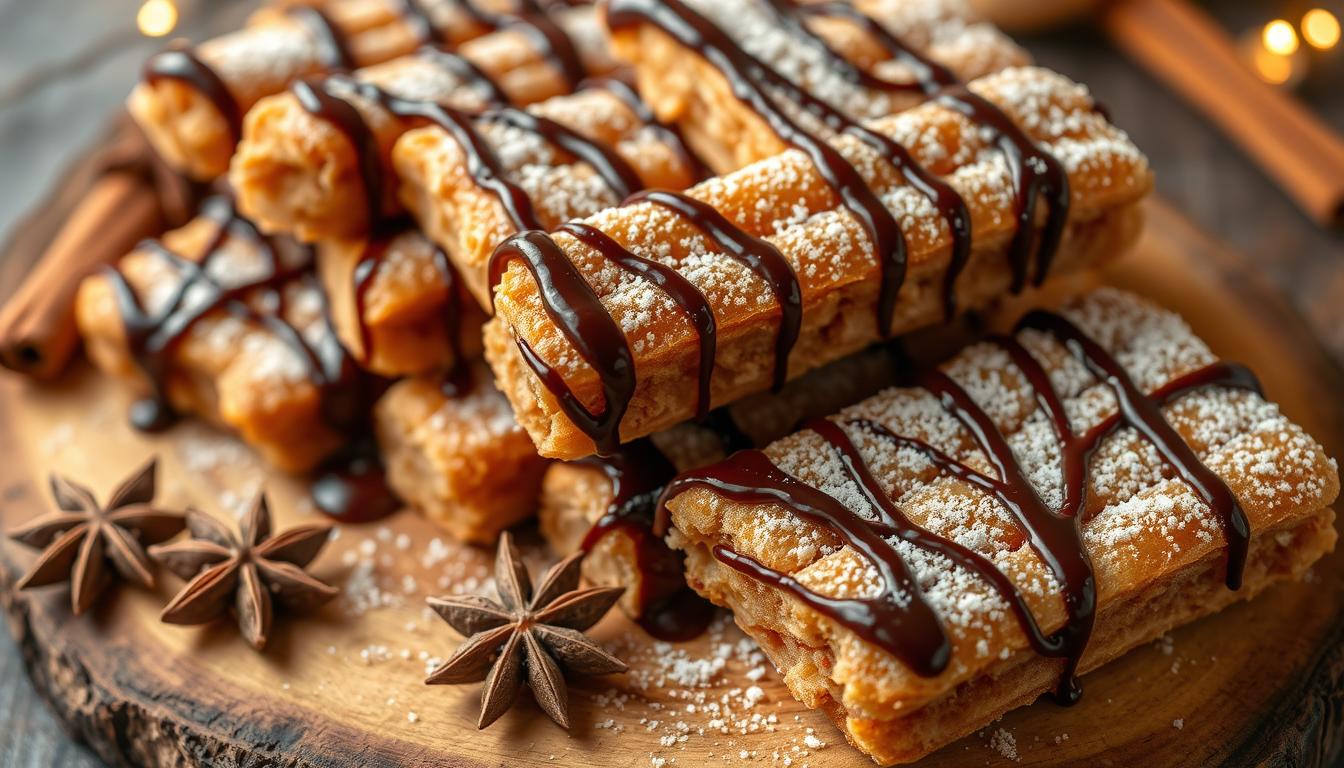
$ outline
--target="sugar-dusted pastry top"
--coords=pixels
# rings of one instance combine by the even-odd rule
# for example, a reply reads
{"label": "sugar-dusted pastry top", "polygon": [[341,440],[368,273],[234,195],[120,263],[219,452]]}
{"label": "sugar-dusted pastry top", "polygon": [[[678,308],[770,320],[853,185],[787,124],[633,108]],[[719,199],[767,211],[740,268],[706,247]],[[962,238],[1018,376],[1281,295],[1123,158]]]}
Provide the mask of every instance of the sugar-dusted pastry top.
{"label": "sugar-dusted pastry top", "polygon": [[[1135,231],[1134,205],[1151,187],[1148,162],[1121,131],[1107,121],[1085,88],[1045,69],[1009,69],[971,83],[968,90],[865,125],[870,139],[899,142],[924,171],[900,175],[885,154],[855,135],[843,135],[795,149],[691,188],[679,206],[655,201],[629,202],[559,229],[545,244],[549,283],[540,286],[517,247],[497,251],[496,317],[487,328],[487,354],[515,409],[545,456],[576,457],[591,452],[598,437],[612,443],[614,418],[604,409],[625,410],[620,439],[635,439],[777,382],[787,348],[789,377],[842,356],[892,332],[906,331],[944,319],[953,278],[961,306],[975,306],[1044,273],[1052,256],[1054,269],[1075,269],[1125,248]],[[572,298],[606,316],[623,339],[590,352],[553,316],[561,262],[578,277]],[[694,308],[634,269],[619,268],[613,254],[663,265],[684,279],[713,314],[718,351],[714,366],[699,365],[704,327],[689,320]],[[603,356],[627,355],[635,375],[624,402],[604,403],[613,393],[613,377],[594,368]],[[587,413],[605,421],[601,430],[575,426],[576,414],[536,372],[553,372]],[[959,201],[969,229],[952,231],[948,217]],[[745,247],[760,264],[753,266],[734,252]],[[873,233],[882,236],[880,257],[875,253]],[[828,168],[812,161],[823,151]],[[1031,190],[1025,199],[1017,194],[1019,184]],[[712,209],[688,214],[686,205]],[[707,377],[711,398],[701,398]]]}
{"label": "sugar-dusted pastry top", "polygon": [[487,106],[525,105],[574,90],[582,78],[607,75],[615,68],[597,12],[587,5],[520,19],[496,31],[467,42],[452,52],[432,47],[350,73],[307,79],[287,91],[263,99],[246,114],[241,142],[230,167],[230,181],[238,195],[240,209],[267,231],[291,234],[306,242],[361,237],[380,220],[398,213],[396,178],[390,173],[390,154],[397,137],[425,120],[396,113],[400,101],[438,104],[473,113]]}
{"label": "sugar-dusted pastry top", "polygon": [[191,47],[175,47],[153,57],[146,63],[144,76],[128,98],[128,108],[162,157],[197,180],[210,180],[225,172],[247,110],[264,96],[280,92],[295,79],[323,71],[369,65],[409,53],[428,41],[454,45],[492,30],[494,14],[517,9],[511,0],[474,0],[469,5],[447,0],[329,0],[259,10],[246,28]]}
{"label": "sugar-dusted pastry top", "polygon": [[[787,86],[808,92],[854,119],[878,118],[909,108],[927,97],[916,62],[896,54],[882,37],[884,33],[946,70],[947,80],[971,80],[1008,67],[1029,64],[1029,55],[960,0],[874,0],[851,4],[781,2],[777,0],[689,0],[685,5],[727,33],[754,60],[776,72]],[[617,0],[610,5],[608,20],[616,53],[635,67],[640,87],[661,120],[681,125],[717,171],[724,172],[783,151],[787,146],[747,104],[704,53],[663,32],[647,17],[658,4],[653,0]],[[775,87],[770,94],[799,118],[805,117],[786,87]],[[825,46],[844,55],[839,63]],[[857,10],[868,18],[860,20],[851,12]]]}
{"label": "sugar-dusted pastry top", "polygon": [[495,247],[510,235],[529,228],[549,228],[567,220],[586,216],[619,202],[631,192],[644,187],[684,188],[696,180],[699,168],[676,133],[652,121],[634,90],[618,80],[595,81],[573,94],[554,97],[520,110],[488,110],[481,118],[459,125],[433,124],[410,131],[399,140],[393,152],[393,168],[400,179],[402,201],[425,230],[446,251],[483,307],[491,306],[487,266]]}
{"label": "sugar-dusted pastry top", "polygon": [[[905,718],[967,683],[1046,655],[1078,660],[1092,631],[1104,632],[1109,608],[1223,560],[1228,586],[1238,586],[1247,541],[1269,539],[1307,523],[1321,527],[1311,546],[1329,549],[1335,537],[1327,521],[1339,488],[1338,466],[1313,439],[1255,391],[1242,370],[1220,364],[1180,318],[1131,295],[1104,288],[1064,308],[1060,315],[1082,333],[1074,338],[1047,314],[1031,314],[1014,348],[992,341],[966,349],[918,387],[891,389],[764,449],[678,478],[666,498],[676,544],[696,552],[700,578],[718,580],[716,596],[747,612],[760,589],[783,603],[773,614],[739,614],[739,620],[795,640],[825,656],[831,695],[853,718]],[[741,493],[722,484],[745,467],[770,467]],[[889,620],[899,614],[901,632],[879,637],[881,624],[862,620],[864,609]],[[825,510],[818,518],[793,505],[800,500]],[[1126,378],[1128,416],[1116,416]],[[1081,457],[1086,471],[1076,476],[1065,464]],[[1062,409],[1068,436],[1046,404]]]}
{"label": "sugar-dusted pastry top", "polygon": [[138,248],[109,269],[83,279],[76,298],[76,318],[90,358],[101,370],[132,382],[143,398],[130,409],[133,424],[149,431],[167,427],[177,413],[192,414],[233,429],[283,471],[306,471],[346,442],[365,419],[366,380],[349,359],[329,323],[326,298],[312,269],[313,253],[289,241],[265,238],[222,197],[206,202],[202,214],[188,224]]}

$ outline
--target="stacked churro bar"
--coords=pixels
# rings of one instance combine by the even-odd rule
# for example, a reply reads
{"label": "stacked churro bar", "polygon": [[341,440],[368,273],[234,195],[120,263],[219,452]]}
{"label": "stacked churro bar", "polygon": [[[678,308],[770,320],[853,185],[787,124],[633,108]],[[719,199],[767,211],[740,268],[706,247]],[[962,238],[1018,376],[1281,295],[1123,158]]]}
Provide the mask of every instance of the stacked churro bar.
{"label": "stacked churro bar", "polygon": [[1015,335],[972,346],[910,387],[889,389],[774,444],[680,476],[665,496],[675,545],[686,552],[687,578],[698,592],[733,610],[737,623],[760,643],[799,700],[828,714],[851,742],[882,764],[912,761],[1052,689],[1064,700],[1078,695],[1076,676],[1180,625],[1255,595],[1276,581],[1299,576],[1336,542],[1331,505],[1339,492],[1338,467],[1313,440],[1261,396],[1249,371],[1217,361],[1179,318],[1130,295],[1102,289],[1057,313],[1029,313]]}
{"label": "stacked churro bar", "polygon": [[[545,456],[574,459],[668,427],[706,410],[774,385],[891,335],[939,322],[955,307],[982,308],[1031,278],[1083,269],[1123,252],[1139,232],[1139,202],[1152,185],[1145,158],[1100,113],[1086,90],[1047,70],[1012,69],[976,80],[952,102],[937,100],[827,140],[795,136],[809,151],[791,150],[677,194],[655,193],[561,228],[555,235],[518,238],[494,253],[496,317],[486,326],[486,353],[521,422]],[[612,267],[624,259],[661,264],[692,285],[677,296],[630,269]],[[702,360],[710,335],[690,317],[706,303],[715,320],[713,360]],[[897,141],[911,149],[907,173],[901,174],[885,155]],[[578,318],[601,331],[610,342],[578,337]],[[926,191],[917,174],[936,174],[941,186]],[[963,235],[948,224],[949,217],[970,222]]]}

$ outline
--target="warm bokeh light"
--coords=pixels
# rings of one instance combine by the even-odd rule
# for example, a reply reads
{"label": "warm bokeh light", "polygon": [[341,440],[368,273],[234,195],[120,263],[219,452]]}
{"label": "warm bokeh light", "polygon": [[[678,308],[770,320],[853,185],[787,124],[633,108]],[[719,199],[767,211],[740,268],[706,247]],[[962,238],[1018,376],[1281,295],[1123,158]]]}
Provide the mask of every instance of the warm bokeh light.
{"label": "warm bokeh light", "polygon": [[1298,50],[1299,42],[1296,31],[1291,24],[1283,20],[1274,20],[1265,25],[1262,34],[1262,40],[1264,47],[1268,52],[1281,56],[1289,56]]}
{"label": "warm bokeh light", "polygon": [[1253,67],[1260,78],[1273,85],[1281,85],[1286,83],[1292,78],[1294,67],[1292,57],[1282,56],[1261,48],[1254,51],[1251,58]]}
{"label": "warm bokeh light", "polygon": [[168,34],[175,28],[178,18],[177,8],[171,0],[145,0],[137,14],[137,26],[144,35],[152,37],[161,37]]}
{"label": "warm bokeh light", "polygon": [[1341,36],[1341,28],[1339,20],[1328,10],[1321,8],[1309,10],[1303,17],[1301,23],[1302,35],[1308,44],[1317,49],[1326,50],[1333,48],[1339,41]]}

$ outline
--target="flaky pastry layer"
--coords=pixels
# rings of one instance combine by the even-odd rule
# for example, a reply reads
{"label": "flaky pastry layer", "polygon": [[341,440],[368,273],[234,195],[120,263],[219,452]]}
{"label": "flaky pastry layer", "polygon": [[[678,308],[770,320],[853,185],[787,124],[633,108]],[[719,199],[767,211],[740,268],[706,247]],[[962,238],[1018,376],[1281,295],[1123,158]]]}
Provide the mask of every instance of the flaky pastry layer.
{"label": "flaky pastry layer", "polygon": [[[705,489],[692,489],[670,501],[673,543],[687,552],[687,581],[709,599],[733,609],[738,623],[761,642],[800,701],[828,712],[854,744],[882,763],[909,761],[982,726],[1012,707],[1030,702],[1058,680],[1061,662],[1036,656],[1007,604],[987,583],[950,560],[901,543],[896,545],[952,642],[951,664],[939,675],[923,678],[893,656],[785,594],[726,567],[709,550],[720,544],[792,577],[816,593],[836,597],[870,594],[876,576],[870,564],[827,530],[803,521],[783,507],[741,503]],[[1082,669],[1091,668],[1180,624],[1257,593],[1275,580],[1298,575],[1335,544],[1331,505],[1339,490],[1338,466],[1313,439],[1260,396],[1244,390],[1215,388],[1193,391],[1163,408],[1167,421],[1240,500],[1253,534],[1244,585],[1237,593],[1222,586],[1226,543],[1221,520],[1167,465],[1153,445],[1127,426],[1102,442],[1092,459],[1081,531],[1097,582],[1098,620]],[[1066,616],[1059,586],[1006,508],[971,484],[936,470],[923,453],[879,440],[868,430],[844,427],[888,495],[913,523],[984,555],[1014,583],[1045,633],[1061,628]],[[1180,318],[1128,294],[1103,289],[1065,308],[1063,313],[1116,358],[1145,392],[1215,360]],[[942,367],[990,416],[1048,505],[1062,504],[1058,445],[1050,422],[1021,373],[999,347],[984,343],[968,349]],[[868,418],[901,435],[920,439],[977,470],[994,473],[968,432],[923,389],[891,389],[837,414],[836,423]],[[1110,386],[1096,379],[1053,337],[1029,330],[1017,337],[1048,372],[1077,432],[1101,421],[1117,408]],[[772,444],[765,452],[778,467],[837,499],[862,517],[873,514],[830,448],[815,432],[803,431]]]}
{"label": "flaky pastry layer", "polygon": [[[877,315],[881,270],[865,231],[802,153],[792,150],[688,190],[747,232],[771,242],[794,267],[802,292],[802,327],[788,364],[791,378],[878,340]],[[1099,263],[1124,251],[1136,238],[1141,218],[1138,203],[1152,186],[1147,160],[1099,111],[1086,89],[1044,69],[1009,69],[973,82],[969,88],[993,103],[1058,160],[1068,175],[1072,203],[1052,273],[1065,274]],[[763,280],[726,255],[690,221],[648,202],[605,210],[585,220],[633,252],[675,268],[706,296],[716,317],[719,343],[710,394],[716,406],[770,386],[780,309]],[[957,304],[964,309],[982,308],[1004,295],[1012,282],[1007,249],[1015,231],[1015,194],[1009,166],[979,128],[955,110],[928,102],[902,114],[869,122],[872,128],[905,144],[919,162],[949,183],[967,203],[973,235],[970,259],[956,283]],[[654,286],[619,269],[565,233],[553,236],[624,332],[636,365],[636,390],[619,431],[625,442],[692,418],[697,406],[698,332],[682,312]],[[574,425],[536,375],[522,361],[516,339],[523,339],[593,414],[604,408],[599,377],[571,346],[544,310],[540,288],[521,263],[511,263],[495,293],[497,315],[486,327],[486,353],[520,420],[546,457],[577,458],[594,452],[594,442]],[[868,147],[844,135],[833,143],[877,191],[902,228],[907,246],[907,276],[896,301],[892,332],[897,335],[944,319],[943,287],[953,245],[948,225],[936,208]]]}

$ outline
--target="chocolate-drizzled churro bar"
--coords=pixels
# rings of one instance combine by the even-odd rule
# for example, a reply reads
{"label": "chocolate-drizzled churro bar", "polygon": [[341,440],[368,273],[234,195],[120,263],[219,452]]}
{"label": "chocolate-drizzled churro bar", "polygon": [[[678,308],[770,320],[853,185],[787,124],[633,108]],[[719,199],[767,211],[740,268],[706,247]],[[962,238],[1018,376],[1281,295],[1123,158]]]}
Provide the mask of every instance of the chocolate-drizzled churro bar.
{"label": "chocolate-drizzled churro bar", "polygon": [[524,105],[573,91],[585,77],[607,75],[616,68],[595,9],[587,5],[519,18],[502,29],[464,43],[453,52],[434,47],[350,73],[303,80],[287,91],[263,99],[245,115],[242,138],[228,176],[243,212],[269,232],[291,234],[306,242],[365,236],[371,225],[398,212],[396,179],[390,172],[392,147],[399,136],[424,121],[417,110],[406,114],[407,102],[429,102],[473,113],[487,106]]}
{"label": "chocolate-drizzled churro bar", "polygon": [[392,386],[375,407],[375,426],[390,486],[401,497],[457,539],[486,544],[494,542],[501,531],[531,516],[535,512],[538,492],[547,461],[538,456],[526,433],[518,426],[506,399],[494,388],[488,368],[478,363],[446,385],[442,376],[425,376],[406,379]]}
{"label": "chocolate-drizzled churro bar", "polygon": [[328,0],[259,10],[244,29],[205,42],[192,48],[176,47],[155,56],[146,64],[142,80],[128,97],[127,107],[161,156],[184,173],[198,180],[212,180],[225,172],[241,132],[242,118],[259,99],[281,91],[297,78],[326,71],[370,65],[404,55],[427,43],[455,45],[490,31],[498,22],[498,14],[518,11],[521,6],[508,0]]}
{"label": "chocolate-drizzled churro bar", "polygon": [[[191,414],[235,431],[278,468],[295,473],[309,470],[349,441],[366,424],[374,391],[340,344],[330,322],[326,298],[313,271],[313,251],[288,240],[265,237],[224,198],[215,198],[188,224],[142,246],[81,283],[76,300],[76,320],[91,360],[105,373],[129,381],[142,398],[132,407],[132,423],[145,430],[167,427],[175,414]],[[421,247],[404,240],[393,247]]]}
{"label": "chocolate-drizzled churro bar", "polygon": [[[519,419],[546,457],[575,458],[638,438],[774,385],[885,337],[940,322],[958,309],[981,307],[1050,274],[1076,271],[1110,258],[1132,244],[1141,222],[1139,203],[1152,184],[1145,157],[1101,113],[1086,89],[1044,69],[1022,68],[995,73],[898,115],[848,127],[844,134],[827,138],[799,129],[788,134],[795,148],[679,194],[651,192],[546,235],[531,233],[508,240],[493,256],[496,316],[486,327],[486,354]],[[744,87],[765,87],[739,71]]]}
{"label": "chocolate-drizzled churro bar", "polygon": [[1104,288],[1056,313],[1029,312],[1015,334],[970,347],[911,387],[888,390],[769,446],[681,476],[667,490],[672,543],[685,551],[688,582],[702,595],[733,610],[738,624],[762,645],[799,701],[828,713],[853,744],[883,764],[912,761],[1052,689],[1065,700],[1079,695],[1075,677],[1173,628],[1254,595],[1280,579],[1298,577],[1336,542],[1331,505],[1339,492],[1338,466],[1314,440],[1263,398],[1248,370],[1216,360],[1179,317],[1126,294]]}
{"label": "chocolate-drizzled churro bar", "polygon": [[[753,58],[752,66],[771,83],[770,99],[789,99],[789,90],[800,91],[855,120],[880,118],[910,108],[928,97],[929,87],[971,80],[1005,68],[1030,64],[1029,55],[960,0],[860,0],[851,3],[780,0],[682,0],[686,7],[709,22]],[[633,66],[641,92],[660,120],[680,127],[702,158],[721,174],[784,151],[789,146],[745,94],[691,39],[661,26],[655,18],[675,11],[659,0],[613,0],[606,8],[615,54]],[[793,117],[806,119],[801,110],[790,110]]]}
{"label": "chocolate-drizzled churro bar", "polygon": [[395,144],[392,162],[401,183],[401,199],[428,235],[448,253],[471,292],[484,307],[490,307],[488,261],[496,245],[523,229],[552,227],[572,218],[586,216],[617,203],[632,191],[646,187],[685,188],[696,180],[698,168],[675,133],[652,122],[632,89],[618,80],[597,81],[571,95],[555,97],[523,109],[490,110],[475,120],[444,117],[434,124],[410,131]]}

